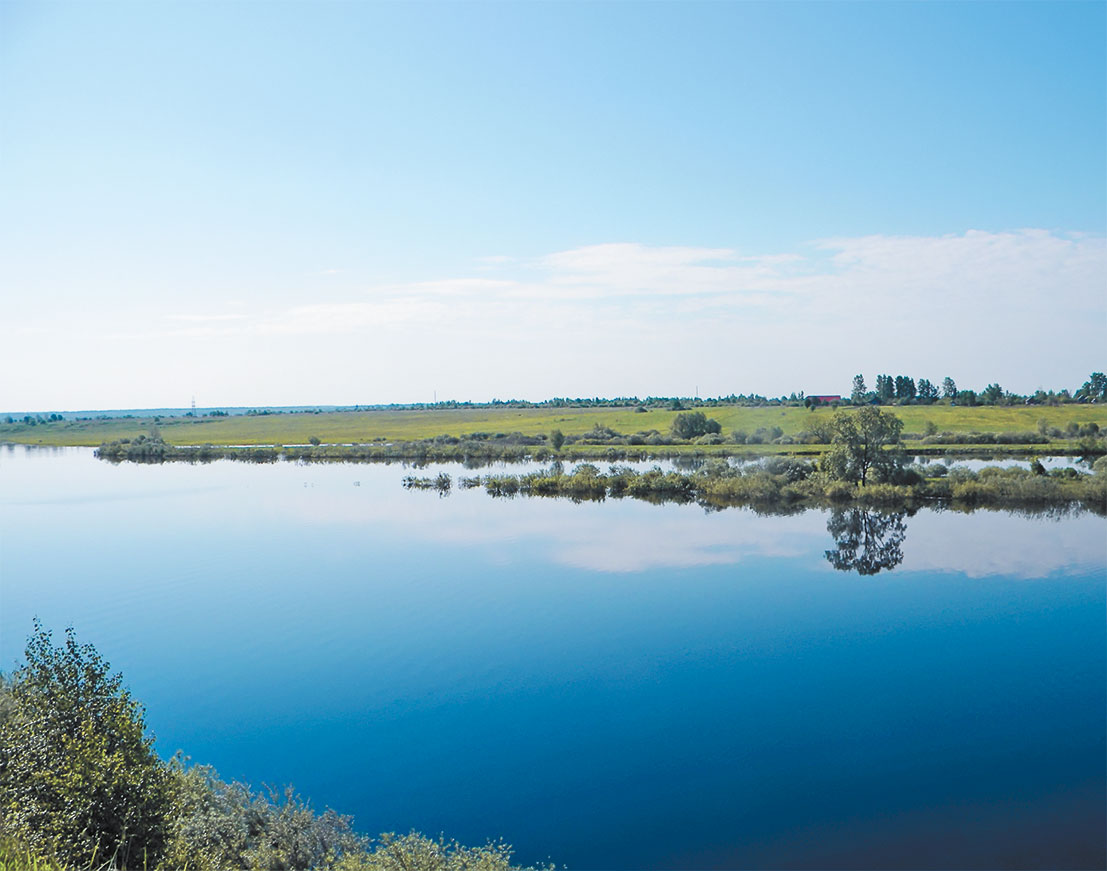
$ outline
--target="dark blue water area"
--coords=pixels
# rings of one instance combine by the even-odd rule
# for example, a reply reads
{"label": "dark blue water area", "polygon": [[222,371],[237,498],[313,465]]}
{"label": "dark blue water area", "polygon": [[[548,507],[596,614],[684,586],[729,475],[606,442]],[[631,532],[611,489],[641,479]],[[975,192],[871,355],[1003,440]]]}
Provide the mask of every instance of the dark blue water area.
{"label": "dark blue water area", "polygon": [[121,669],[166,757],[178,748],[230,778],[295,787],[316,805],[350,813],[363,832],[422,830],[473,842],[504,837],[525,863],[551,859],[570,868],[1096,868],[1107,862],[1107,521],[1087,514],[1056,519],[924,511],[903,520],[902,560],[873,575],[834,570],[825,554],[836,546],[824,511],[781,517],[624,501],[584,504],[542,499],[493,500],[478,489],[439,497],[400,489],[400,466],[206,465],[110,466],[81,451],[0,450],[0,664],[14,666],[35,615],[58,633],[71,624]]}

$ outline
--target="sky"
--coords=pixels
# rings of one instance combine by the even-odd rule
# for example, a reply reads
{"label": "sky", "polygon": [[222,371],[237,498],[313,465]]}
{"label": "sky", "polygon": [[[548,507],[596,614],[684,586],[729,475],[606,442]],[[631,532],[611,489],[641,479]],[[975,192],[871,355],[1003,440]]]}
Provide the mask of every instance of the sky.
{"label": "sky", "polygon": [[978,389],[994,381],[1015,392],[1077,387],[1107,359],[1107,3],[994,3],[130,2],[0,0],[0,410],[289,405],[605,396],[849,393],[852,375],[903,374]]}

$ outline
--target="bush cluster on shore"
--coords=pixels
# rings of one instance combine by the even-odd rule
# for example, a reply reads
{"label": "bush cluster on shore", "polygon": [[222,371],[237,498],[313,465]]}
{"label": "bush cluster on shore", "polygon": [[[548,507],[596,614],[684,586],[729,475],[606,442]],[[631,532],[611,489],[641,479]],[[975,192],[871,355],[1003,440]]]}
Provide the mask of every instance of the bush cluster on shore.
{"label": "bush cluster on shore", "polygon": [[[653,502],[696,502],[708,508],[749,506],[766,511],[850,504],[887,507],[935,504],[959,508],[987,507],[1033,509],[1076,507],[1107,515],[1107,458],[1098,459],[1091,474],[1068,468],[1046,471],[1038,464],[1028,468],[987,467],[978,472],[956,466],[951,470],[940,464],[903,467],[891,479],[875,481],[865,485],[835,477],[815,463],[794,457],[774,457],[757,464],[733,465],[724,460],[710,460],[694,472],[662,471],[659,467],[643,472],[617,464],[605,472],[588,462],[568,470],[561,464],[526,474],[496,474],[460,478],[456,485],[463,488],[481,487],[493,496],[559,496],[581,501],[628,497]],[[449,475],[432,478],[406,477],[404,487],[448,491],[454,485]]]}
{"label": "bush cluster on shore", "polygon": [[[788,437],[776,427],[724,435],[715,432],[684,440],[654,430],[627,436],[604,427],[602,433],[596,428],[580,436],[567,436],[555,431],[552,437],[482,433],[389,443],[250,446],[173,446],[153,435],[102,443],[95,454],[108,462],[160,463],[173,461],[206,462],[222,459],[261,463],[281,461],[304,462],[458,462],[475,468],[494,462],[547,461],[568,456],[582,460],[632,461],[688,454],[719,456],[755,453],[760,446],[775,452],[798,454],[820,453],[833,443],[833,432],[821,426]],[[1093,456],[1107,454],[1107,441],[1097,433],[1054,443],[1049,436],[1028,432],[903,434],[902,438],[913,442],[912,450],[919,453],[940,453],[943,446],[981,446],[1025,454],[1039,452],[1049,444],[1048,453]]]}
{"label": "bush cluster on shore", "polygon": [[25,651],[26,664],[7,679],[0,675],[0,869],[48,871],[105,871],[125,868],[267,871],[512,871],[510,847],[500,842],[473,847],[417,834],[386,834],[373,841],[353,831],[351,819],[329,810],[318,814],[290,789],[258,792],[243,784],[223,782],[209,766],[191,766],[179,755],[166,763],[157,757],[145,728],[143,710],[92,646],[78,643],[71,629],[59,647],[38,623]]}

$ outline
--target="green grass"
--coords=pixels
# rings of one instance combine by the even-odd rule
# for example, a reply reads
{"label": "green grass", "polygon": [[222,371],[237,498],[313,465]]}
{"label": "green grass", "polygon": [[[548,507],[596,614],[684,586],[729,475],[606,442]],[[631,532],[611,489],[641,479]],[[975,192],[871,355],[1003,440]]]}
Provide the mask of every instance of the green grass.
{"label": "green grass", "polygon": [[[676,412],[659,410],[637,413],[630,408],[504,408],[388,410],[310,414],[283,414],[200,419],[166,418],[159,423],[163,440],[172,445],[243,445],[304,444],[315,436],[325,443],[369,442],[374,440],[405,441],[444,435],[459,436],[475,432],[540,434],[559,429],[567,435],[582,434],[599,423],[626,434],[655,428],[666,435]],[[941,431],[962,432],[977,431],[1000,432],[1037,430],[1040,419],[1063,430],[1070,422],[1093,423],[1107,429],[1107,405],[1071,405],[1052,407],[994,407],[904,406],[889,409],[903,420],[905,433],[922,433],[930,421]],[[105,441],[133,437],[150,431],[151,419],[118,419],[90,421],[66,421],[30,426],[23,424],[0,424],[0,442],[62,446],[95,446]],[[779,426],[786,435],[793,435],[834,414],[832,409],[717,407],[702,410],[720,422],[725,436],[735,429],[749,432]]]}
{"label": "green grass", "polygon": [[[0,835],[0,871],[82,871],[61,863],[56,860],[39,855],[9,836]],[[98,865],[89,867],[83,871],[109,871],[110,865]]]}

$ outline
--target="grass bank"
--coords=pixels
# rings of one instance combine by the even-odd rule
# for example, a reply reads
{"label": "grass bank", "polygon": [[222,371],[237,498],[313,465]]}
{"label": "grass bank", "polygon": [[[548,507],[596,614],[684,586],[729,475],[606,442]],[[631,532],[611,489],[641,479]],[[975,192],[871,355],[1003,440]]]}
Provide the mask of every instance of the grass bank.
{"label": "grass bank", "polygon": [[[330,445],[421,441],[443,436],[458,438],[472,434],[542,436],[558,429],[567,436],[582,436],[600,425],[620,433],[669,432],[678,411],[629,407],[592,408],[470,408],[386,409],[350,412],[288,413],[210,418],[160,418],[156,424],[165,443],[175,446],[245,446],[307,445],[313,438]],[[1036,432],[1043,426],[1060,432],[1092,423],[1107,430],[1107,405],[1081,404],[1005,407],[996,406],[960,407],[939,404],[928,406],[903,406],[890,409],[903,421],[905,434],[989,432],[993,433]],[[146,434],[154,421],[148,418],[109,419],[0,424],[0,442],[61,446],[93,446]],[[719,423],[723,434],[779,430],[782,436],[794,437],[830,420],[834,412],[831,408],[717,406],[702,410]]]}

